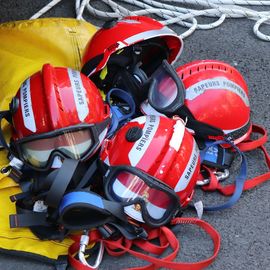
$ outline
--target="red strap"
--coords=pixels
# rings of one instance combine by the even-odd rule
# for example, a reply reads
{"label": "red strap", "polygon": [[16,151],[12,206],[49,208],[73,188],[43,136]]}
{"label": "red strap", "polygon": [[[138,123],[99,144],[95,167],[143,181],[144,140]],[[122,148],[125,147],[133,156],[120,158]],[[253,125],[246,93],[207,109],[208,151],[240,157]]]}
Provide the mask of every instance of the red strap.
{"label": "red strap", "polygon": [[[99,234],[91,232],[89,236],[91,242],[96,241],[103,241],[103,242],[108,253],[113,256],[118,256],[127,252],[128,253],[138,258],[148,262],[151,264],[141,267],[125,268],[129,270],[154,270],[163,267],[169,269],[196,270],[203,269],[212,263],[217,256],[220,248],[220,234],[209,224],[202,220],[194,218],[175,218],[171,223],[171,225],[182,224],[193,224],[198,226],[205,230],[210,236],[214,244],[214,251],[212,256],[205,260],[195,263],[173,262],[177,255],[180,247],[179,242],[174,233],[169,228],[164,226],[159,228],[152,229],[148,229],[148,239],[147,241],[139,239],[133,241],[122,238],[118,239],[117,241],[101,239]],[[81,264],[76,258],[75,260],[74,255],[79,248],[79,242],[77,237],[75,244],[74,242],[69,249],[69,261],[72,267],[73,267],[77,270],[86,270],[93,269]],[[161,255],[169,246],[173,251],[168,255],[162,258],[158,258],[145,254],[146,253],[151,253],[157,255]],[[141,249],[144,253],[137,251],[133,250],[131,246],[134,246]],[[159,239],[159,246],[150,242],[155,239]]]}
{"label": "red strap", "polygon": [[[243,190],[248,190],[254,188],[254,187],[267,181],[270,180],[270,157],[265,147],[264,146],[260,146],[259,149],[261,149],[263,151],[265,158],[266,163],[269,171],[261,175],[255,177],[251,179],[249,179],[245,181]],[[225,186],[221,186],[220,183],[217,188],[218,191],[222,194],[226,196],[229,196],[233,194],[234,192],[235,186],[234,184]]]}
{"label": "red strap", "polygon": [[[263,127],[256,125],[252,125],[252,133],[257,133],[261,135],[261,137],[255,140],[248,140],[240,143],[236,146],[242,151],[248,151],[253,150],[258,148],[259,149],[263,152],[268,169],[268,172],[245,181],[243,190],[247,190],[251,189],[260,184],[268,180],[270,180],[270,157],[266,149],[263,145],[267,142],[267,132]],[[234,192],[235,188],[235,184],[227,185],[228,186],[223,186],[218,182],[217,184],[216,178],[213,174],[210,168],[205,167],[209,173],[210,184],[206,186],[203,186],[202,189],[206,191],[211,191],[216,190],[220,192],[222,194],[226,196],[231,196]],[[212,183],[213,180],[213,185]]]}
{"label": "red strap", "polygon": [[[96,270],[96,269],[82,264],[79,260],[75,258],[75,256],[79,250],[80,246],[80,243],[81,235],[74,235],[69,237],[73,240],[74,240],[74,243],[69,247],[68,252],[68,259],[69,263],[74,269],[79,270]],[[92,243],[98,242],[96,241],[101,238],[101,237],[98,231],[96,230],[92,230],[94,231],[90,231],[89,235],[91,240],[91,244]]]}
{"label": "red strap", "polygon": [[253,124],[252,127],[252,133],[256,133],[262,136],[255,140],[247,140],[238,144],[237,143],[237,147],[243,152],[253,150],[262,146],[266,143],[268,138],[266,129],[265,128],[258,125]]}
{"label": "red strap", "polygon": [[202,189],[205,191],[213,191],[217,190],[219,183],[217,178],[215,174],[214,175],[214,170],[209,168],[204,165],[203,164],[203,169],[207,171],[209,175],[209,184],[208,184],[204,186],[202,186]]}

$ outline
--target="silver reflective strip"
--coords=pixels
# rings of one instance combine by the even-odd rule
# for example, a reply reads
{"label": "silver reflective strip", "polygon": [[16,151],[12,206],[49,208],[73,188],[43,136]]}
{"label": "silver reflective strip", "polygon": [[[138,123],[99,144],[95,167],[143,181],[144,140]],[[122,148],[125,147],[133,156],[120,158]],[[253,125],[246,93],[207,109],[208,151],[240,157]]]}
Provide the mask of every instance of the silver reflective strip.
{"label": "silver reflective strip", "polygon": [[141,22],[136,20],[126,19],[122,19],[117,22],[132,24],[141,24]]}
{"label": "silver reflective strip", "polygon": [[30,88],[30,79],[28,79],[24,81],[20,89],[20,93],[21,107],[24,124],[25,127],[29,130],[33,132],[36,132],[36,127],[35,120],[33,112],[31,99]]}
{"label": "silver reflective strip", "polygon": [[133,44],[136,42],[143,40],[147,40],[147,39],[156,37],[161,36],[167,36],[165,35],[171,36],[175,36],[177,39],[178,37],[175,32],[168,28],[168,27],[164,27],[158,30],[151,30],[140,33],[132,36],[123,41],[129,45]]}
{"label": "silver reflective strip", "polygon": [[177,120],[173,128],[174,128],[174,130],[173,134],[169,143],[170,147],[174,148],[177,153],[179,150],[184,136],[185,128],[184,124],[183,124],[182,120]]}
{"label": "silver reflective strip", "polygon": [[247,126],[250,120],[249,120],[242,126],[235,129],[227,130],[222,129],[224,130],[222,131],[226,134],[231,133],[237,130],[240,130],[246,126]]}
{"label": "silver reflective strip", "polygon": [[128,155],[128,156],[131,166],[136,166],[144,155],[150,144],[158,128],[159,124],[160,118],[152,115],[153,116],[148,116],[145,124],[143,129],[143,133],[142,137],[138,140],[136,142],[133,146]]}
{"label": "silver reflective strip", "polygon": [[227,90],[234,93],[240,97],[247,107],[249,107],[249,100],[247,95],[245,91],[237,84],[232,81],[227,79],[224,77],[219,77],[211,79],[203,80],[191,86],[186,89],[186,99],[188,100],[192,100],[196,98],[200,95],[209,90]]}
{"label": "silver reflective strip", "polygon": [[89,114],[89,110],[86,95],[86,91],[82,83],[80,72],[69,68],[68,71],[68,75],[71,83],[74,99],[78,115],[80,121],[84,121],[84,120],[87,116]]}
{"label": "silver reflective strip", "polygon": [[193,139],[193,147],[191,155],[188,163],[184,171],[174,189],[176,191],[174,192],[179,192],[185,189],[188,185],[194,173],[198,162],[199,156],[199,150],[195,141]]}

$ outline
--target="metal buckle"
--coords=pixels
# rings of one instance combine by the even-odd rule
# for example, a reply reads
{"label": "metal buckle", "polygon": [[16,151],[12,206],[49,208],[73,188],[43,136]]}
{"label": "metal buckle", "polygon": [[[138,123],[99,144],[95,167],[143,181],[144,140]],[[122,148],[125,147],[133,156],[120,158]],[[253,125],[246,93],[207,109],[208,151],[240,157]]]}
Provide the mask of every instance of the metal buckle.
{"label": "metal buckle", "polygon": [[[219,182],[224,180],[228,178],[230,174],[228,169],[224,169],[224,171],[217,171],[217,170],[213,172],[215,175],[218,181]],[[210,183],[210,178],[205,178],[205,179],[197,181],[196,185],[198,186],[202,186],[206,185]]]}

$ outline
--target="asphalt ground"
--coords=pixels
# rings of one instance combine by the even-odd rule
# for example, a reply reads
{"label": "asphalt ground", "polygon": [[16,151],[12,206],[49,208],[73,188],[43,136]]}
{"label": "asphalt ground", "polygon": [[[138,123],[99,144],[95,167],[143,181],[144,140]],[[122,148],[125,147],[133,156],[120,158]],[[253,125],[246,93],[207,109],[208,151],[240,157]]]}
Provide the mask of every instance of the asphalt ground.
{"label": "asphalt ground", "polygon": [[[197,31],[191,36],[185,39],[183,52],[176,66],[198,59],[215,59],[224,61],[236,67],[243,75],[248,85],[251,107],[251,118],[253,122],[265,126],[270,133],[270,117],[269,113],[270,107],[269,102],[270,96],[269,81],[270,67],[269,63],[270,57],[270,43],[259,40],[252,32],[253,21],[242,19],[228,19],[218,28],[205,31]],[[268,182],[249,191],[243,193],[239,202],[231,208],[226,210],[212,213],[205,213],[203,218],[214,226],[219,232],[222,238],[221,249],[217,259],[208,269],[213,270],[227,269],[248,270],[265,270],[270,269],[270,204],[269,200],[270,190],[270,183]],[[210,255],[212,251],[212,244],[209,238],[202,231],[186,224],[178,234],[181,247],[177,260],[190,261],[200,260]],[[16,0],[4,1],[0,2],[0,22],[27,19],[48,2],[43,0],[37,1],[26,0],[22,1]],[[32,270],[36,269],[43,270],[55,269],[53,266],[27,259],[0,254],[0,270]],[[119,269],[138,265],[142,263],[130,256],[114,257],[105,256],[100,269],[108,270]],[[263,162],[263,156],[258,150],[247,154],[248,162],[248,176],[253,177],[266,171],[266,167]],[[45,17],[75,17],[74,2],[66,0],[47,13]],[[195,198],[202,199],[208,204],[217,204],[225,199],[217,193],[203,193],[198,190]],[[101,25],[102,21],[88,17],[89,21],[95,24]],[[183,216],[195,216],[195,212],[187,210]],[[179,33],[184,31],[181,27],[172,27]],[[264,26],[262,29],[270,34],[269,26]],[[270,151],[270,142],[266,146]]]}

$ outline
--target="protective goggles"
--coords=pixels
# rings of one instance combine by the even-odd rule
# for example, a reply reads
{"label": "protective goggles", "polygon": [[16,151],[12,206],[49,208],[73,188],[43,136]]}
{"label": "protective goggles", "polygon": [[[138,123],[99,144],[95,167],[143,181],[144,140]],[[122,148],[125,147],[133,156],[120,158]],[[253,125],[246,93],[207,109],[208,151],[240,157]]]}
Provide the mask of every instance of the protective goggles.
{"label": "protective goggles", "polygon": [[44,134],[34,135],[15,141],[11,141],[10,148],[18,154],[18,158],[25,162],[30,167],[34,169],[46,170],[51,167],[55,157],[78,159],[83,161],[90,157],[96,150],[99,146],[101,141],[105,138],[110,121],[110,117],[101,123],[90,125],[84,124],[62,129]]}
{"label": "protective goggles", "polygon": [[150,79],[150,83],[148,96],[148,100],[151,106],[158,111],[166,114],[173,113],[179,109],[184,105],[185,95],[185,90],[183,85],[177,74],[172,67],[165,59],[160,66],[152,75]]}
{"label": "protective goggles", "polygon": [[134,167],[128,166],[108,166],[104,164],[107,169],[104,178],[104,185],[105,193],[108,199],[113,201],[122,202],[124,205],[124,209],[125,213],[134,219],[153,227],[161,226],[169,222],[180,210],[180,205],[179,198],[172,188],[171,188],[154,177]]}
{"label": "protective goggles", "polygon": [[185,99],[185,89],[183,84],[178,75],[171,65],[165,60],[164,60],[160,66],[152,75],[149,81],[149,85],[148,100],[149,104],[157,111],[169,117],[176,115],[180,116],[182,119],[187,120],[186,126],[195,131],[196,136],[207,138],[215,136],[223,136],[224,134],[222,130],[213,126],[207,124],[197,120],[195,118],[188,108],[184,105]]}

